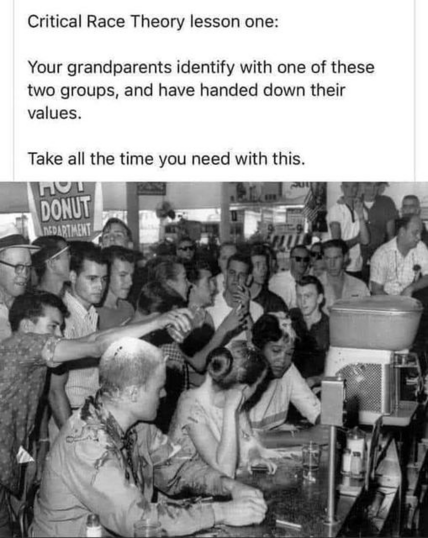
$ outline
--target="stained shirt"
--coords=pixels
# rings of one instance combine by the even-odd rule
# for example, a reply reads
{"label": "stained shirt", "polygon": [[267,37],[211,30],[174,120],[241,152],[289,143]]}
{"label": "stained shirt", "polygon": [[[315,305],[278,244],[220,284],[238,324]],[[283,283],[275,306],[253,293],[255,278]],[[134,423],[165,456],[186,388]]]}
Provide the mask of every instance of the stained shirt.
{"label": "stained shirt", "polygon": [[2,291],[0,287],[0,341],[10,337],[12,334],[11,327],[9,321],[9,309],[4,299]]}
{"label": "stained shirt", "polygon": [[[113,532],[121,536],[133,536],[133,525],[149,513],[154,487],[169,495],[191,492],[195,495],[225,495],[221,474],[210,468],[199,459],[183,459],[179,446],[173,445],[167,437],[151,424],[139,423],[125,435],[114,418],[103,405],[99,397],[89,397],[81,409],[71,417],[61,431],[47,458],[39,494],[35,503],[32,536],[85,536],[86,517],[91,513],[97,514],[104,529],[104,534]],[[159,521],[166,534],[175,536],[191,534],[214,525],[214,513],[211,504],[169,502],[165,500],[156,505]]]}
{"label": "stained shirt", "polygon": [[323,283],[325,303],[323,309],[329,315],[331,308],[338,299],[354,299],[356,298],[370,296],[370,292],[365,283],[361,280],[345,273],[343,275],[343,284],[341,296],[336,296],[334,288],[329,282],[327,273],[326,272],[319,277],[320,282]]}
{"label": "stained shirt", "polygon": [[0,343],[0,483],[14,494],[18,494],[20,478],[20,467],[17,461],[17,456],[20,446],[28,450],[28,440],[34,425],[38,404],[44,388],[47,370],[47,361],[52,359],[56,344],[61,339],[48,335],[14,333],[16,334]]}
{"label": "stained shirt", "polygon": [[290,401],[296,407],[301,414],[314,424],[321,411],[321,405],[319,400],[312,392],[293,363],[281,378],[272,380],[258,402],[249,410],[249,417],[251,425],[255,430],[271,430],[281,425],[286,422]]}
{"label": "stained shirt", "polygon": [[[73,409],[81,406],[89,395],[95,394],[99,387],[98,359],[89,358],[76,361],[68,365],[69,375],[66,385],[65,390],[71,406]],[[98,322],[98,315],[94,306],[91,306],[87,311],[84,307],[75,297],[67,291],[64,296],[64,302],[68,309],[70,314],[66,321],[64,336],[69,339],[74,339],[84,337],[93,333],[97,330]]]}

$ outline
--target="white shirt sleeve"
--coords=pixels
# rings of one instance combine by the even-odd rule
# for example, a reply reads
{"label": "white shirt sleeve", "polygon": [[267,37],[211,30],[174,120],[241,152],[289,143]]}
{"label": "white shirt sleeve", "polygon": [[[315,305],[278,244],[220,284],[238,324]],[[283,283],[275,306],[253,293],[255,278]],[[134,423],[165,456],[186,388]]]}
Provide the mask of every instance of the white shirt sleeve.
{"label": "white shirt sleeve", "polygon": [[376,250],[370,262],[370,280],[380,285],[384,286],[387,281],[388,257],[388,252],[381,248]]}
{"label": "white shirt sleeve", "polygon": [[421,267],[421,272],[423,276],[427,275],[428,273],[428,249],[425,244],[420,241],[417,248],[418,250],[418,260]]}

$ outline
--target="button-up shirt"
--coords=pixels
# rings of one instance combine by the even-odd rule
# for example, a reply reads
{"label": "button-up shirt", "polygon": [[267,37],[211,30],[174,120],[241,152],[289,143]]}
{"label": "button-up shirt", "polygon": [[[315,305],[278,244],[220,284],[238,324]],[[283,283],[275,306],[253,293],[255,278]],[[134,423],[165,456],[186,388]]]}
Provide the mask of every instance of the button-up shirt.
{"label": "button-up shirt", "polygon": [[[91,513],[97,514],[106,533],[113,532],[121,536],[132,536],[134,523],[144,518],[149,512],[154,486],[170,496],[188,490],[197,495],[220,495],[225,493],[220,473],[210,468],[198,458],[191,460],[182,457],[180,447],[175,445],[153,425],[140,422],[125,435],[117,422],[104,406],[101,399],[89,397],[80,411],[73,415],[62,429],[47,459],[39,494],[35,504],[33,531],[33,536],[85,536],[86,517]],[[214,513],[210,504],[171,503],[162,501],[156,505],[160,525],[170,535],[186,535],[214,525]]]}
{"label": "button-up shirt", "polygon": [[410,250],[404,258],[397,246],[397,238],[394,238],[377,249],[371,260],[370,280],[378,284],[382,285],[385,292],[390,295],[400,295],[403,290],[408,286],[413,283],[418,275],[417,266],[419,266],[420,274],[423,276],[428,274],[428,250],[424,243],[419,241],[416,247]]}
{"label": "button-up shirt", "polygon": [[34,425],[38,404],[44,388],[47,370],[47,361],[52,359],[58,338],[50,335],[26,334],[16,333],[11,337],[0,343],[0,483],[14,494],[18,494],[20,478],[20,467],[17,461],[17,456],[20,446],[28,450],[28,440]]}
{"label": "button-up shirt", "polygon": [[2,289],[0,287],[0,341],[10,337],[12,334],[11,327],[9,321],[9,309],[6,303]]}
{"label": "button-up shirt", "polygon": [[[81,406],[89,395],[95,394],[99,387],[98,359],[89,358],[76,361],[68,365],[69,375],[65,388],[68,399],[72,408],[77,408]],[[84,307],[75,297],[67,291],[64,296],[64,302],[69,311],[70,315],[66,320],[66,324],[64,336],[69,339],[81,338],[93,333],[97,330],[98,320],[98,313],[93,305],[87,311]]]}

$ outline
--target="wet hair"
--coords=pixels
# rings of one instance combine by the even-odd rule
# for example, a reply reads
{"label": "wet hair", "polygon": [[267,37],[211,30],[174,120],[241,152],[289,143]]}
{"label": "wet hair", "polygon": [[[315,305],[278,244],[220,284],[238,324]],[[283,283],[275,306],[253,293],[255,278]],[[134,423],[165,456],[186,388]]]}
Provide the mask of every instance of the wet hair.
{"label": "wet hair", "polygon": [[32,254],[32,264],[37,276],[39,280],[43,277],[47,269],[46,262],[56,254],[57,254],[67,246],[67,241],[62,236],[54,235],[48,235],[46,236],[41,236],[34,240],[32,244],[40,247],[40,250]]}
{"label": "wet hair", "polygon": [[184,266],[182,262],[177,259],[179,258],[172,257],[167,260],[165,259],[161,261],[154,266],[152,270],[152,279],[157,281],[164,286],[168,286],[167,281],[170,280],[176,280],[178,276],[179,272],[181,266]]}
{"label": "wet hair", "polygon": [[91,242],[80,241],[70,242],[70,252],[71,256],[70,263],[70,270],[75,272],[78,276],[83,269],[84,262],[85,260],[96,263],[100,265],[109,265],[107,260],[100,246],[98,246]]}
{"label": "wet hair", "polygon": [[134,265],[136,262],[136,256],[135,252],[131,250],[121,246],[114,245],[114,246],[107,247],[103,249],[103,255],[108,262],[110,266],[117,260],[126,262],[130,263]]}
{"label": "wet hair", "polygon": [[[255,347],[262,351],[267,344],[271,342],[277,342],[283,337],[290,342],[290,346],[294,344],[295,334],[293,330],[285,331],[281,326],[281,322],[278,316],[271,314],[264,314],[254,323],[252,331],[252,341]],[[284,320],[288,319],[284,315]]]}
{"label": "wet hair", "polygon": [[245,341],[235,341],[229,344],[230,349],[224,347],[220,347],[213,350],[208,354],[206,370],[212,379],[215,387],[220,390],[227,390],[238,384],[247,384],[250,386],[254,385],[268,370],[268,363],[260,351],[250,348]]}
{"label": "wet hair", "polygon": [[129,242],[133,241],[132,240],[132,233],[130,229],[125,222],[118,218],[114,217],[108,219],[104,226],[102,230],[102,235],[109,232],[111,227],[113,224],[117,224],[123,227],[126,233]]}
{"label": "wet hair", "polygon": [[345,241],[341,239],[332,239],[322,243],[323,254],[324,253],[325,255],[325,251],[330,248],[336,248],[341,250],[343,255],[344,256],[348,254],[349,250],[349,249]]}
{"label": "wet hair", "polygon": [[324,294],[324,288],[322,284],[318,278],[312,275],[308,275],[301,277],[301,278],[296,284],[297,286],[302,287],[310,285],[314,285],[316,289],[318,294]]}
{"label": "wet hair", "polygon": [[419,219],[420,221],[420,216],[413,214],[410,214],[403,216],[395,220],[395,232],[397,236],[400,230],[401,229],[407,229],[411,221],[415,219]]}
{"label": "wet hair", "polygon": [[159,366],[163,364],[162,353],[158,348],[144,341],[134,338],[122,338],[109,346],[102,356],[99,364],[100,386],[98,394],[113,399],[118,397],[126,388],[137,386],[137,387],[146,386]]}
{"label": "wet hair", "polygon": [[159,281],[148,281],[143,287],[140,293],[137,304],[138,311],[146,315],[154,313],[165,313],[175,308],[186,307],[186,301],[176,292],[171,288],[165,288]]}
{"label": "wet hair", "polygon": [[63,301],[57,296],[49,292],[41,291],[32,291],[30,292],[25,292],[23,295],[16,297],[9,311],[9,321],[13,332],[18,331],[21,321],[25,319],[29,319],[35,324],[39,318],[45,316],[45,307],[50,307],[58,309],[62,315],[64,319],[70,315]]}
{"label": "wet hair", "polygon": [[229,268],[232,262],[239,262],[244,264],[247,265],[248,269],[248,274],[251,274],[252,270],[252,262],[250,257],[242,254],[242,253],[237,252],[228,259],[227,265],[227,269]]}

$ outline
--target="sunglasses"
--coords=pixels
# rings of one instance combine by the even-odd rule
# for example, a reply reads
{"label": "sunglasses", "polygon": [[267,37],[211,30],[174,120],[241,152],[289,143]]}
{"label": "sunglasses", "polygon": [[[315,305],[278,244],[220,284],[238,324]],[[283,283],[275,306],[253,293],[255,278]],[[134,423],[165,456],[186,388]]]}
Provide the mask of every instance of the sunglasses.
{"label": "sunglasses", "polygon": [[323,258],[323,254],[319,252],[311,252],[310,254],[312,258],[315,258],[313,259],[319,260]]}
{"label": "sunglasses", "polygon": [[310,259],[308,256],[301,257],[299,256],[293,256],[292,258],[298,262],[298,263],[302,262],[305,263],[309,263]]}
{"label": "sunglasses", "polygon": [[188,246],[184,247],[179,247],[178,251],[179,250],[186,251],[192,251],[194,250],[194,246]]}

